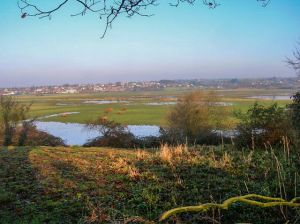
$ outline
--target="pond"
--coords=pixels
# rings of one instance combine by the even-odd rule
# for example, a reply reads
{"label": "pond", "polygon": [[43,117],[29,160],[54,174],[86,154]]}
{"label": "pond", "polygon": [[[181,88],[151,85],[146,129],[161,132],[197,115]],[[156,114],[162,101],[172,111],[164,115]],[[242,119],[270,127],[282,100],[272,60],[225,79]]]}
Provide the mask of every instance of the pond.
{"label": "pond", "polygon": [[[74,123],[51,122],[36,121],[35,124],[38,129],[46,132],[54,136],[59,137],[63,139],[67,145],[82,145],[92,138],[99,136],[99,133],[96,131],[87,129],[84,124]],[[147,125],[128,125],[128,129],[137,137],[155,136],[159,136],[159,126]]]}

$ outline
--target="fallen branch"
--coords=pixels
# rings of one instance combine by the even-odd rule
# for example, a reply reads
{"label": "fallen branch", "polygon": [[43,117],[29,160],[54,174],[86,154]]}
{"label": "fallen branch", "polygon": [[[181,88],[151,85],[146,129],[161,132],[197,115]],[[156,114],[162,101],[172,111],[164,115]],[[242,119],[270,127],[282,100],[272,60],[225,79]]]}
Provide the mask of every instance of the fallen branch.
{"label": "fallen branch", "polygon": [[[226,200],[221,204],[212,203],[208,203],[196,206],[191,206],[175,208],[168,211],[162,214],[160,221],[162,221],[174,215],[185,212],[205,212],[211,209],[217,208],[218,209],[223,209],[227,210],[231,204],[233,204],[239,202],[245,203],[254,206],[260,207],[262,208],[279,206],[298,207],[300,207],[300,199],[299,197],[295,198],[290,201],[287,201],[281,198],[276,198],[263,196],[255,194],[249,194],[249,195],[233,197]],[[254,198],[264,200],[269,202],[262,202],[254,200]]]}

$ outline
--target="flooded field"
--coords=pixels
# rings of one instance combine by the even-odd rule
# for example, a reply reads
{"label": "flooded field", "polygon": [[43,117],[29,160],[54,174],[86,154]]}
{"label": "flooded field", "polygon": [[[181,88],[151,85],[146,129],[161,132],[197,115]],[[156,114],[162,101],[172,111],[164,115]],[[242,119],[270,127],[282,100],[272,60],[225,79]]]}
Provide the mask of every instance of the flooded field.
{"label": "flooded field", "polygon": [[262,95],[260,96],[256,96],[246,97],[249,99],[254,99],[269,100],[290,100],[291,98],[291,96],[287,95],[272,95],[274,96],[270,95]]}
{"label": "flooded field", "polygon": [[[63,139],[67,145],[82,145],[88,141],[88,140],[99,136],[99,132],[87,129],[84,124],[74,123],[51,122],[45,122],[39,121],[35,123],[36,127],[40,130],[44,131],[54,136],[59,137]],[[133,133],[136,137],[159,136],[159,126],[151,125],[128,125],[129,131]]]}
{"label": "flooded field", "polygon": [[125,101],[109,100],[90,100],[82,102],[85,104],[109,104],[124,103],[129,103],[129,101]]}

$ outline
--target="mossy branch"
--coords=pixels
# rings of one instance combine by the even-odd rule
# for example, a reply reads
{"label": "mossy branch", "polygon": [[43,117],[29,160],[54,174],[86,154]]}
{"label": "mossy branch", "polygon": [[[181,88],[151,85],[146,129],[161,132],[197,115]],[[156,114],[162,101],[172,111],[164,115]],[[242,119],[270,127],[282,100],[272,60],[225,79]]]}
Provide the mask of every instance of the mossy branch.
{"label": "mossy branch", "polygon": [[[171,216],[181,213],[186,212],[205,212],[211,209],[217,208],[218,209],[223,209],[227,210],[231,204],[239,202],[245,203],[250,205],[259,207],[263,208],[270,207],[281,206],[296,207],[300,207],[300,199],[299,197],[295,198],[290,201],[287,201],[281,198],[276,198],[258,195],[256,194],[250,194],[242,196],[234,197],[233,197],[226,200],[221,204],[212,203],[208,203],[196,206],[189,206],[172,209],[166,212],[161,216],[160,221],[162,221],[166,219]],[[269,202],[262,202],[254,200],[255,199],[259,199],[264,200]]]}

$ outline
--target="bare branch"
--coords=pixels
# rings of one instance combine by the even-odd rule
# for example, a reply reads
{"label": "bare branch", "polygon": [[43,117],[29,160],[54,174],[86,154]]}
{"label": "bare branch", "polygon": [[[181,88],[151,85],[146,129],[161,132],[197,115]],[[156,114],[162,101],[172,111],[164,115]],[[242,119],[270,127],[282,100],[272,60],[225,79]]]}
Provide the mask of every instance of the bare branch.
{"label": "bare branch", "polygon": [[269,4],[271,0],[257,0],[257,2],[260,2],[263,7],[267,7]]}
{"label": "bare branch", "polygon": [[293,56],[291,57],[287,57],[287,61],[286,59],[287,64],[295,70],[298,74],[300,77],[300,47],[299,49],[300,45],[300,40],[298,43],[299,47],[296,47],[294,51],[293,52]]}
{"label": "bare branch", "polygon": [[[105,20],[105,26],[104,31],[101,37],[102,38],[105,36],[109,28],[111,28],[112,24],[118,16],[123,14],[128,17],[131,17],[135,15],[151,17],[153,15],[146,12],[149,6],[156,6],[159,0],[61,0],[61,3],[49,10],[42,9],[38,6],[29,2],[32,0],[19,0],[18,5],[20,9],[21,13],[21,18],[25,18],[29,16],[33,17],[35,16],[41,18],[47,18],[51,19],[52,15],[53,14],[58,11],[68,3],[76,3],[82,7],[80,11],[71,15],[71,16],[75,16],[84,15],[89,12],[98,14],[99,18]],[[214,9],[220,5],[217,1],[220,0],[174,0],[176,3],[170,3],[171,6],[179,6],[180,3],[186,3],[192,5],[197,1],[199,1],[210,9]],[[257,2],[261,2],[264,7],[268,5],[271,0],[256,0]]]}

